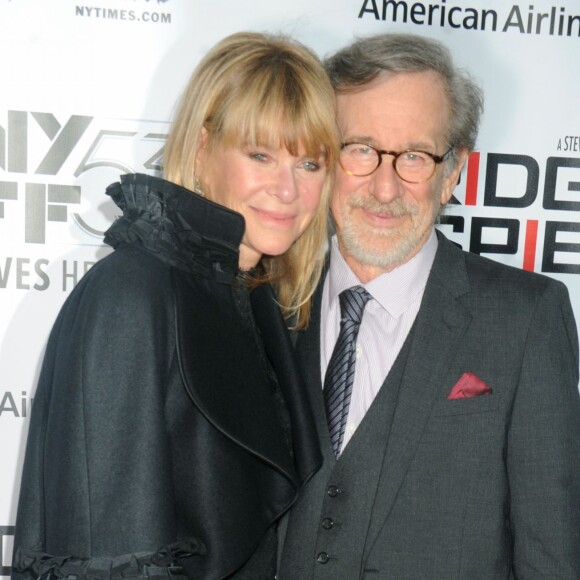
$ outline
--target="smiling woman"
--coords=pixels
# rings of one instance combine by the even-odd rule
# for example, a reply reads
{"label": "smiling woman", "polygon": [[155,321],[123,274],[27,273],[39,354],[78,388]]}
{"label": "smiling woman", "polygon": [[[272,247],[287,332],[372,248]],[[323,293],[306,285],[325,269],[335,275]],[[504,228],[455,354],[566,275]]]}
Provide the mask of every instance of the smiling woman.
{"label": "smiling woman", "polygon": [[17,519],[12,578],[114,578],[158,575],[200,579],[270,579],[274,576],[277,547],[275,525],[295,500],[301,484],[319,468],[320,456],[315,429],[286,326],[304,327],[308,320],[311,298],[323,265],[329,192],[339,151],[333,90],[315,54],[288,38],[241,32],[218,43],[200,63],[184,93],[168,139],[164,160],[166,179],[138,174],[124,176],[106,190],[123,212],[104,237],[116,251],[96,264],[75,288],[60,313],[50,337],[32,413]]}
{"label": "smiling woman", "polygon": [[[259,277],[276,286],[279,301],[286,315],[294,317],[299,328],[305,326],[310,310],[310,299],[323,264],[321,249],[326,243],[327,210],[338,154],[339,138],[335,120],[335,98],[329,87],[328,77],[320,72],[318,59],[302,45],[287,46],[285,55],[267,50],[259,44],[241,49],[255,35],[244,33],[230,36],[220,43],[202,60],[184,92],[165,151],[164,164],[167,179],[193,190],[206,187],[207,198],[228,205],[224,198],[232,186],[239,191],[246,182],[232,183],[237,179],[224,156],[232,159],[236,153],[254,157],[272,169],[269,179],[279,187],[287,187],[287,177],[273,170],[280,165],[274,154],[290,155],[286,163],[296,163],[294,187],[299,187],[299,195],[293,204],[301,205],[312,196],[313,187],[320,192],[320,203],[307,232],[278,257],[266,252],[260,263]],[[226,188],[217,190],[214,181],[219,178],[222,186],[225,179],[231,180]],[[253,228],[246,223],[248,236]],[[271,191],[271,183],[261,185]],[[296,170],[301,164],[303,171]]]}
{"label": "smiling woman", "polygon": [[283,254],[302,233],[311,221],[319,207],[320,197],[327,173],[325,160],[322,156],[312,159],[302,147],[295,156],[283,147],[273,148],[266,146],[260,148],[248,146],[242,148],[219,145],[208,151],[203,147],[199,155],[201,169],[199,175],[204,191],[210,192],[215,201],[240,213],[245,219],[245,231],[240,248],[240,269],[247,270],[255,267],[263,255],[276,256]]}

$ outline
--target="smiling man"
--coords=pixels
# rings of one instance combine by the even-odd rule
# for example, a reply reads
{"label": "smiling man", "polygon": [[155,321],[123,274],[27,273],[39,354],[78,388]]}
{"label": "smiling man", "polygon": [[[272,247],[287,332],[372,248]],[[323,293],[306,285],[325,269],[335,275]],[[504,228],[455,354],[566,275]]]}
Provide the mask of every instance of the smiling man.
{"label": "smiling man", "polygon": [[580,578],[580,402],[578,388],[578,338],[566,286],[547,277],[518,270],[460,250],[433,227],[439,213],[450,198],[468,154],[474,149],[483,102],[480,91],[468,75],[455,67],[445,46],[417,35],[384,35],[361,39],[326,61],[337,94],[339,122],[343,140],[339,174],[331,207],[336,228],[327,274],[317,293],[311,326],[299,335],[297,345],[309,383],[326,464],[308,484],[280,534],[285,537],[279,572],[279,580],[430,579]]}

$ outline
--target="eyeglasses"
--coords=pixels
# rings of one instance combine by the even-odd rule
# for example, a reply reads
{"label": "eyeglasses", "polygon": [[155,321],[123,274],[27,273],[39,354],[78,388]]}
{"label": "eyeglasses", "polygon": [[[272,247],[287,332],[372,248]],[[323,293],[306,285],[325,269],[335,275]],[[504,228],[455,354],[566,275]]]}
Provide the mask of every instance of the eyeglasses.
{"label": "eyeglasses", "polygon": [[422,183],[427,181],[433,176],[437,165],[447,160],[453,150],[453,146],[442,156],[435,155],[424,151],[407,150],[400,152],[381,150],[367,144],[355,142],[342,143],[339,161],[342,168],[346,173],[352,176],[363,177],[368,176],[375,172],[382,163],[383,155],[393,155],[393,167],[396,173],[403,181],[411,183]]}

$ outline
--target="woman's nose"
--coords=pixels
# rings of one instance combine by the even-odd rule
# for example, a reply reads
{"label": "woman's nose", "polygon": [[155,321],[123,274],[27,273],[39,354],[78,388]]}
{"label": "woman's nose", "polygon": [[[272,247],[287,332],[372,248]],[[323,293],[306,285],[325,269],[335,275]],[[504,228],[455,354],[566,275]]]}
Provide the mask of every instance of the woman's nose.
{"label": "woman's nose", "polygon": [[298,187],[293,168],[285,167],[279,167],[272,181],[267,190],[268,193],[276,197],[283,203],[291,203],[298,197]]}

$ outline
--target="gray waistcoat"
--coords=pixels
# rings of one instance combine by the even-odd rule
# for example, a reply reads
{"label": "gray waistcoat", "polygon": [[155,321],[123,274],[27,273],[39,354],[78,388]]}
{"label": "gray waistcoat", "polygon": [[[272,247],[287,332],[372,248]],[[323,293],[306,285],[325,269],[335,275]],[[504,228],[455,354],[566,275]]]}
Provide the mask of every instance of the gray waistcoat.
{"label": "gray waistcoat", "polygon": [[366,554],[371,547],[367,545],[367,534],[376,497],[378,483],[381,476],[390,429],[413,332],[411,331],[393,367],[366,415],[337,462],[334,457],[327,434],[321,392],[316,410],[318,417],[324,456],[324,466],[307,485],[291,513],[281,534],[284,544],[282,561],[278,576],[278,580],[333,580],[342,579],[355,580],[361,577],[361,554]]}

